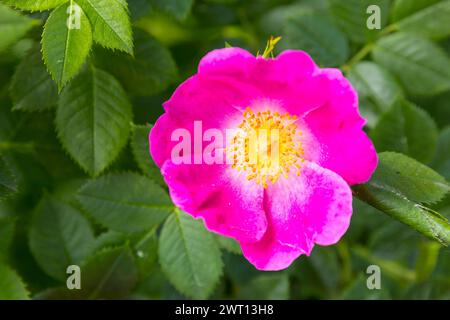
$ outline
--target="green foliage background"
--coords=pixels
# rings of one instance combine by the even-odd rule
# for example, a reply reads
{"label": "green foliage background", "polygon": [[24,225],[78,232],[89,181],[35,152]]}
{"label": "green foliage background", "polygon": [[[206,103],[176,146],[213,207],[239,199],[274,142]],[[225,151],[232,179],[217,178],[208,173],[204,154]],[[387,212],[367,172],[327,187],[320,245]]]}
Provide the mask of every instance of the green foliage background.
{"label": "green foliage background", "polygon": [[[0,0],[0,299],[96,299],[105,298],[160,299],[183,298],[304,299],[450,299],[450,226],[446,218],[450,215],[450,57],[450,0],[111,0]],[[233,241],[207,232],[201,223],[174,208],[158,170],[149,156],[147,136],[152,124],[162,112],[161,105],[179,83],[195,72],[199,59],[210,50],[224,46],[225,42],[257,52],[271,35],[284,37],[274,52],[289,48],[308,51],[321,67],[340,67],[359,91],[361,113],[368,119],[367,130],[380,154],[380,164],[372,180],[366,184],[354,187],[354,213],[349,231],[336,246],[316,247],[310,257],[301,257],[289,269],[279,272],[258,272],[246,261]],[[68,291],[65,286],[67,265],[80,264],[82,272],[82,290]],[[367,290],[365,269],[371,264],[380,265],[382,273],[382,290]],[[367,7],[374,3],[381,8],[382,30],[367,30]],[[75,3],[80,7],[80,29],[67,29],[66,20],[76,14],[68,8]]]}

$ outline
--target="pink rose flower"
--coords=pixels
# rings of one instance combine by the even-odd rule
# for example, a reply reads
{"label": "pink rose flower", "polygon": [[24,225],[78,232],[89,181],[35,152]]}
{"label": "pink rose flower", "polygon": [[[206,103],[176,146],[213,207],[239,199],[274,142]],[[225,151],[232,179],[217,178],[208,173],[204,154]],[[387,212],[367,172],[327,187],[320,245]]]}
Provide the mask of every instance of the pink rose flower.
{"label": "pink rose flower", "polygon": [[[202,218],[209,230],[235,239],[240,243],[243,254],[258,270],[278,270],[286,268],[301,254],[309,255],[315,244],[326,246],[337,243],[348,228],[352,213],[352,196],[350,185],[367,182],[376,168],[378,159],[373,144],[362,129],[365,123],[358,110],[357,94],[349,82],[338,69],[320,69],[306,53],[301,51],[285,51],[275,58],[256,57],[241,48],[225,48],[210,52],[201,60],[197,73],[179,86],[171,98],[164,105],[165,113],[157,120],[149,136],[152,157],[161,170],[175,205],[196,218]],[[194,138],[186,144],[192,146],[192,159],[200,154],[213,139],[203,139],[198,149],[194,121],[201,121],[203,131],[210,129],[217,130],[225,136],[225,130],[240,128],[226,146],[216,145],[216,156],[222,150],[234,163],[183,163],[173,157],[173,150],[181,141],[172,138],[173,131],[185,128]],[[249,151],[252,147],[244,136],[255,130],[271,130],[276,128],[278,140],[267,142],[262,149],[258,142],[257,150],[274,150],[276,145],[279,151],[278,162],[274,163],[270,157],[261,156],[256,162],[249,159]],[[191,157],[181,152],[180,157]]]}

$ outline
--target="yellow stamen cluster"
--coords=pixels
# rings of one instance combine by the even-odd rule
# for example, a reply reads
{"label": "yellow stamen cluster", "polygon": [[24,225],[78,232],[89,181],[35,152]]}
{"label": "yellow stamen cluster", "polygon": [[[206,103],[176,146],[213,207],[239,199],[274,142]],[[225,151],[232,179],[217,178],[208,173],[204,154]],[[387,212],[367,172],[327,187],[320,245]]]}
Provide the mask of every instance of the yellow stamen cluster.
{"label": "yellow stamen cluster", "polygon": [[291,116],[288,112],[280,115],[278,112],[266,111],[254,113],[249,107],[243,113],[244,118],[240,125],[229,146],[227,146],[227,155],[232,159],[232,168],[247,173],[247,180],[253,180],[258,184],[262,184],[264,188],[267,188],[269,180],[273,184],[278,180],[281,175],[287,178],[290,170],[295,170],[296,174],[299,175],[304,152],[300,139],[301,133],[296,124],[296,116]]}

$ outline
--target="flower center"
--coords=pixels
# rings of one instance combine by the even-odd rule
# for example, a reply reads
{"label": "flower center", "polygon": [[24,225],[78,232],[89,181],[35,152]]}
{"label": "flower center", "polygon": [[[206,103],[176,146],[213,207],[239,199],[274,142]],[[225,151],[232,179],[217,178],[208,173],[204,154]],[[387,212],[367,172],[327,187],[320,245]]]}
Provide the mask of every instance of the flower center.
{"label": "flower center", "polygon": [[237,132],[233,137],[231,143],[227,149],[229,155],[232,159],[232,168],[247,173],[247,180],[253,180],[258,184],[262,184],[264,188],[267,188],[269,180],[273,184],[278,180],[281,175],[287,178],[290,171],[295,170],[296,174],[300,175],[300,167],[303,160],[304,151],[300,140],[301,132],[295,123],[297,116],[292,116],[288,113],[280,114],[277,112],[267,111],[254,113],[249,107],[243,113],[244,120],[239,124]]}

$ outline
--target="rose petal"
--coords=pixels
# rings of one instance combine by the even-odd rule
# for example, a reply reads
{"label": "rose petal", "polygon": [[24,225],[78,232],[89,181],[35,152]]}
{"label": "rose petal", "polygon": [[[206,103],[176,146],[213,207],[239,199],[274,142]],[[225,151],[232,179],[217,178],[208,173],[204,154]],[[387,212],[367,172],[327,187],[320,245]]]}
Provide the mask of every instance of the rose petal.
{"label": "rose petal", "polygon": [[299,177],[292,173],[288,179],[280,180],[273,185],[269,185],[264,198],[264,207],[266,211],[268,224],[267,232],[261,240],[255,243],[241,243],[244,256],[257,268],[261,270],[278,270],[286,268],[301,254],[309,255],[315,243],[322,245],[328,245],[336,243],[342,236],[348,228],[352,212],[352,195],[348,184],[338,175],[311,162],[304,161]]}

